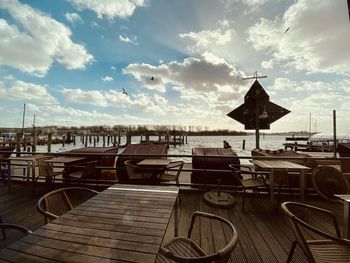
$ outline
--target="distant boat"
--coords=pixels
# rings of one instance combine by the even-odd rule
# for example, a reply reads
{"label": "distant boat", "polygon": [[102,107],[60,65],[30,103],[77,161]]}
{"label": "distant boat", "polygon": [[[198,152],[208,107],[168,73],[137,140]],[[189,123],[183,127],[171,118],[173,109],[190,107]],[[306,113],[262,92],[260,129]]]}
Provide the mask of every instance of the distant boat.
{"label": "distant boat", "polygon": [[[333,133],[327,133],[321,132],[323,133],[318,133],[313,135],[309,137],[308,143],[312,146],[313,151],[333,151],[334,140],[334,136]],[[340,143],[350,143],[350,133],[338,133],[337,132],[336,137],[337,144]]]}

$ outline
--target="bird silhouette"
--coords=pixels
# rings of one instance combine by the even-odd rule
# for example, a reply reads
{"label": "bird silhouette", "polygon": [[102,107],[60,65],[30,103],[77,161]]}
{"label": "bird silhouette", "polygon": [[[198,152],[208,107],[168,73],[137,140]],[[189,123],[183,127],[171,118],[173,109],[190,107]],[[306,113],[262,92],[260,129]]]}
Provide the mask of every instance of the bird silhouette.
{"label": "bird silhouette", "polygon": [[152,80],[153,82],[154,78],[153,75],[150,80]]}
{"label": "bird silhouette", "polygon": [[289,27],[285,30],[284,34],[285,32],[285,34],[289,31],[290,27]]}
{"label": "bird silhouette", "polygon": [[122,88],[122,94],[128,95],[128,93],[124,90],[126,89]]}

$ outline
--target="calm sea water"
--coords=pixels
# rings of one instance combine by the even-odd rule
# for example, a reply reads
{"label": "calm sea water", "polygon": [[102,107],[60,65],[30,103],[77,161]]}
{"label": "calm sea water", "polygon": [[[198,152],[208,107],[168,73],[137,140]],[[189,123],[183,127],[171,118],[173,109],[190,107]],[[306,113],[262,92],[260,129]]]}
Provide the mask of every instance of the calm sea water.
{"label": "calm sea water", "polygon": [[[244,136],[187,136],[187,144],[180,146],[175,146],[177,147],[170,146],[168,153],[169,154],[190,155],[192,148],[209,147],[214,147],[218,148],[223,147],[223,141],[226,140],[231,146],[234,151],[240,156],[251,156],[251,150],[255,148],[255,135],[248,135]],[[263,149],[277,150],[278,149],[284,148],[283,143],[285,143],[285,136],[277,135],[265,135],[260,137],[260,148]],[[52,152],[58,152],[72,150],[70,149],[85,147],[77,136],[76,145],[71,144],[67,144],[63,148],[61,144],[56,144],[52,145]],[[47,146],[38,146],[37,149],[38,152],[47,152]],[[140,142],[140,136],[136,137],[132,137],[132,143],[136,144]],[[121,141],[122,145],[126,143],[126,138],[122,136]],[[99,143],[95,146],[102,146],[102,138],[100,138]],[[151,135],[150,140],[158,140],[158,137],[152,137]],[[190,158],[181,158],[185,161],[190,161]],[[245,140],[245,149],[242,148],[243,144],[243,140]],[[93,146],[92,144],[87,146]]]}

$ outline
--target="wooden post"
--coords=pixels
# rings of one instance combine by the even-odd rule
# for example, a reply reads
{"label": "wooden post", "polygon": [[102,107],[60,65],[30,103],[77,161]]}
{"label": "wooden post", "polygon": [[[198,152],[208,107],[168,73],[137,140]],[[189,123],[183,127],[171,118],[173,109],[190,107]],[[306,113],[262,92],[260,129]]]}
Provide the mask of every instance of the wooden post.
{"label": "wooden post", "polygon": [[65,135],[63,135],[62,138],[62,147],[65,147]]}
{"label": "wooden post", "polygon": [[149,142],[149,134],[146,134],[145,137],[146,142]]}
{"label": "wooden post", "polygon": [[36,152],[37,137],[36,133],[34,131],[33,135],[32,150],[32,152]]}
{"label": "wooden post", "polygon": [[73,144],[75,147],[76,143],[76,136],[74,134],[73,139]]}
{"label": "wooden post", "polygon": [[173,144],[175,148],[176,146],[176,134],[174,129],[173,131]]}
{"label": "wooden post", "polygon": [[118,131],[118,146],[120,146],[121,140],[121,134],[119,130]]}
{"label": "wooden post", "polygon": [[94,147],[96,147],[96,137],[94,135],[93,142]]}
{"label": "wooden post", "polygon": [[87,147],[88,141],[88,135],[86,135],[85,140],[85,147]]}
{"label": "wooden post", "polygon": [[[22,135],[21,133],[17,133],[16,136],[16,151],[19,152],[21,151],[21,139]],[[16,153],[16,156],[20,156],[20,153]]]}
{"label": "wooden post", "polygon": [[336,129],[336,110],[333,110],[333,157],[336,158],[337,150],[337,144]]}
{"label": "wooden post", "polygon": [[170,136],[168,132],[166,135],[166,140],[168,148],[170,144]]}
{"label": "wooden post", "polygon": [[186,145],[188,142],[187,138],[188,140],[188,135],[186,133],[185,137],[186,141]]}
{"label": "wooden post", "polygon": [[93,143],[92,142],[92,135],[90,133],[89,138],[89,144]]}
{"label": "wooden post", "polygon": [[128,133],[126,136],[127,136],[127,140],[126,144],[129,145],[131,145],[131,134]]}
{"label": "wooden post", "polygon": [[242,145],[242,149],[245,150],[245,145],[246,141],[244,140],[243,139]]}
{"label": "wooden post", "polygon": [[47,147],[47,151],[50,152],[51,152],[51,148],[52,138],[52,133],[49,133],[48,136]]}
{"label": "wooden post", "polygon": [[83,134],[80,139],[81,142],[84,146],[84,138],[85,138]]}
{"label": "wooden post", "polygon": [[158,142],[161,143],[161,134],[159,132],[158,137]]}
{"label": "wooden post", "polygon": [[109,136],[111,135],[107,135],[107,146],[109,146],[111,137]]}
{"label": "wooden post", "polygon": [[103,147],[105,147],[105,135],[103,133],[102,137],[103,135],[102,140],[103,138]]}

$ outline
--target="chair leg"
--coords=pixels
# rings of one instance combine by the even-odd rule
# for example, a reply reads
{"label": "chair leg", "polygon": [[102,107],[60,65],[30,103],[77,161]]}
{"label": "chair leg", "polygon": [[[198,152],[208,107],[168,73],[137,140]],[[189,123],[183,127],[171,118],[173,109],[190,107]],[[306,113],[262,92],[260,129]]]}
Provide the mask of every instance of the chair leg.
{"label": "chair leg", "polygon": [[[6,239],[7,238],[6,235],[5,229],[1,228],[1,232],[2,232],[3,239]],[[3,223],[2,218],[0,215],[0,223]]]}
{"label": "chair leg", "polygon": [[297,243],[297,241],[293,241],[292,246],[288,255],[288,257],[286,263],[290,263],[292,259]]}
{"label": "chair leg", "polygon": [[242,203],[242,213],[244,211],[245,199],[246,192],[246,188],[244,186],[243,190]]}

